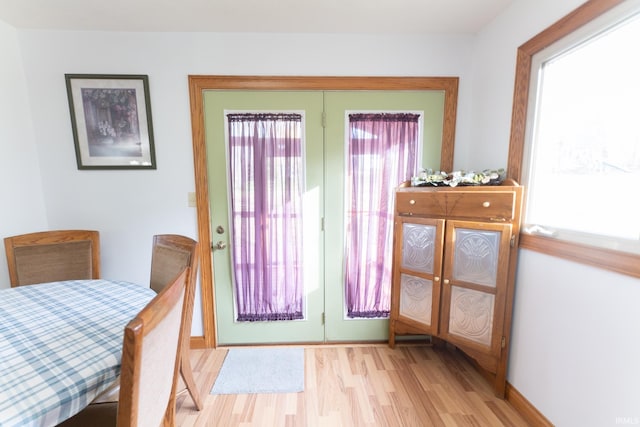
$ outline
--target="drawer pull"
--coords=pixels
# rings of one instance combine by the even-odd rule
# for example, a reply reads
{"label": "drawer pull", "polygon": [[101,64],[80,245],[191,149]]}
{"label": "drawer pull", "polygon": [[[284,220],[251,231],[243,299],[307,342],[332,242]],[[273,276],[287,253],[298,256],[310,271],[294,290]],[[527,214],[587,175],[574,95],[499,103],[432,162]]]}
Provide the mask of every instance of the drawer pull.
{"label": "drawer pull", "polygon": [[482,206],[486,208],[490,207],[491,203],[488,201],[486,201],[482,203]]}
{"label": "drawer pull", "polygon": [[413,199],[412,198],[409,202],[410,205],[415,205],[416,201]]}

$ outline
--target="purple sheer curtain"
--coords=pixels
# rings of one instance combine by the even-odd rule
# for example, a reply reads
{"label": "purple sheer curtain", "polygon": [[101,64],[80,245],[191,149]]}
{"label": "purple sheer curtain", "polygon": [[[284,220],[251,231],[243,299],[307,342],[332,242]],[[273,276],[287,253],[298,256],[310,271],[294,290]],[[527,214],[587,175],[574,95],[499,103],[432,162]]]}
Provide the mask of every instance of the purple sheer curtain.
{"label": "purple sheer curtain", "polygon": [[346,190],[347,194],[347,217],[345,285],[347,316],[353,318],[389,317],[390,305],[393,230],[393,211],[394,189],[417,172],[417,157],[419,138],[419,115],[404,113],[349,114],[349,140]]}
{"label": "purple sheer curtain", "polygon": [[237,315],[238,321],[290,320],[303,318],[302,247],[302,195],[304,184],[304,166],[302,154],[302,118],[301,114],[277,113],[241,113],[227,115],[230,159],[232,235],[232,257]]}

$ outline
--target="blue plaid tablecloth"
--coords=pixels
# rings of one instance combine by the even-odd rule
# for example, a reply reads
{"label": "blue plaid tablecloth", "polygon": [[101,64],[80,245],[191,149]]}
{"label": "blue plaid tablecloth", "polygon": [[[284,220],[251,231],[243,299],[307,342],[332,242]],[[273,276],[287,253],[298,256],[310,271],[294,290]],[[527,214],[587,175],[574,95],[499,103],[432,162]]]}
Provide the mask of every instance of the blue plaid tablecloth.
{"label": "blue plaid tablecloth", "polygon": [[105,280],[85,280],[46,283],[0,290],[0,427],[53,426],[77,413],[116,380],[120,372],[124,326],[157,294],[149,288],[131,283]]}

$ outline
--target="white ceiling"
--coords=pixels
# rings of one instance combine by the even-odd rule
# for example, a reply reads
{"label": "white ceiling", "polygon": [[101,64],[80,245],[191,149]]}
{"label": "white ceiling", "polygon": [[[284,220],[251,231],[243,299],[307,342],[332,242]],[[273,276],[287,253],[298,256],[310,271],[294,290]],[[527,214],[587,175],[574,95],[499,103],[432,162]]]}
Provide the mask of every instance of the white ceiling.
{"label": "white ceiling", "polygon": [[318,33],[422,34],[433,33],[476,33],[492,20],[514,0],[0,0],[0,21],[19,29],[74,30],[153,32],[225,32]]}

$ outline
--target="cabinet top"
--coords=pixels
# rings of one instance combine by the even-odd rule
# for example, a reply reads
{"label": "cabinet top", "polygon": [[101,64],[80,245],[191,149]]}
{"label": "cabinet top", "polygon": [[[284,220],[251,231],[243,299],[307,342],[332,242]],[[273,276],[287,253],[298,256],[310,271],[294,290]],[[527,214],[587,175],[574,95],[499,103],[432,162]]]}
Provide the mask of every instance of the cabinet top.
{"label": "cabinet top", "polygon": [[402,192],[412,191],[421,192],[430,192],[434,191],[438,192],[445,191],[464,191],[498,191],[511,190],[517,188],[521,188],[523,187],[514,180],[510,178],[506,178],[500,185],[465,185],[453,187],[444,185],[442,186],[432,186],[428,185],[424,186],[411,186],[411,181],[404,181],[395,191]]}

